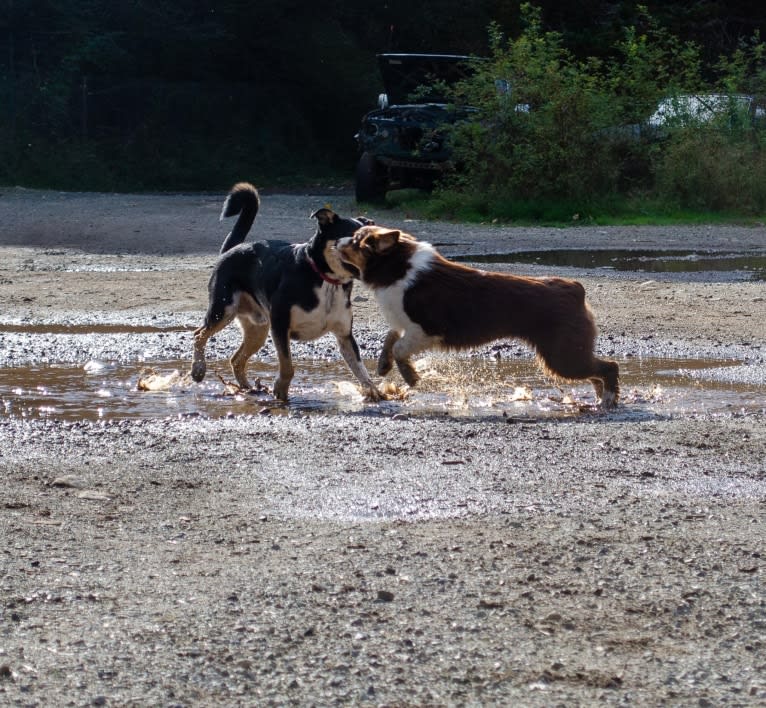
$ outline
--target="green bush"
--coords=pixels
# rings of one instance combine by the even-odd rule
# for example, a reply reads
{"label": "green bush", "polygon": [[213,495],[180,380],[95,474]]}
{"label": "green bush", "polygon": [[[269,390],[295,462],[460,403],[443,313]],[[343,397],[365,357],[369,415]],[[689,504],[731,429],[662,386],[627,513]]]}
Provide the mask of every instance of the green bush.
{"label": "green bush", "polygon": [[[603,82],[603,64],[595,59],[579,63],[564,49],[557,33],[542,31],[537,10],[527,7],[529,24],[518,40],[505,43],[496,28],[492,28],[490,61],[476,63],[476,75],[456,88],[455,101],[478,107],[477,120],[458,125],[454,133],[455,159],[462,169],[450,187],[487,195],[490,200],[505,201],[509,195],[524,200],[565,196],[571,200],[587,200],[591,194],[609,191],[617,178],[613,161],[609,159],[610,144],[601,138],[604,131],[618,122],[618,107],[610,101]],[[498,92],[498,80],[508,89]]]}
{"label": "green bush", "polygon": [[655,192],[664,196],[667,202],[686,209],[719,211],[750,215],[762,213],[766,206],[766,154],[763,136],[745,134],[741,131],[728,134],[722,130],[702,128],[697,130],[682,130],[669,141],[660,155],[656,169]]}
{"label": "green bush", "polygon": [[561,34],[543,31],[539,9],[526,3],[522,8],[526,24],[518,38],[506,40],[495,26],[490,28],[490,59],[476,61],[474,75],[454,88],[454,102],[476,107],[475,118],[454,127],[452,137],[457,171],[441,183],[434,198],[460,212],[460,200],[483,218],[527,218],[537,212],[549,218],[557,211],[568,219],[640,200],[676,207],[758,213],[766,209],[764,170],[765,125],[755,126],[752,112],[731,110],[712,121],[672,121],[651,131],[646,122],[662,98],[691,94],[745,92],[765,95],[764,46],[757,37],[728,58],[721,58],[715,66],[705,66],[697,46],[681,42],[644,16],[645,32],[628,27],[610,59],[576,58],[562,45]]}

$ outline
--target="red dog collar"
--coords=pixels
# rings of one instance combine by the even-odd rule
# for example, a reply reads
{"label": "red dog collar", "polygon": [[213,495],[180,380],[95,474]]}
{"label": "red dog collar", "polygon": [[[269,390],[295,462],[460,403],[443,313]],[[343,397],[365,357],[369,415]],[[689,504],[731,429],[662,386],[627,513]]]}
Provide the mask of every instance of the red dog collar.
{"label": "red dog collar", "polygon": [[330,277],[320,271],[314,260],[309,256],[307,255],[308,261],[312,268],[324,281],[336,286],[343,285],[341,281]]}

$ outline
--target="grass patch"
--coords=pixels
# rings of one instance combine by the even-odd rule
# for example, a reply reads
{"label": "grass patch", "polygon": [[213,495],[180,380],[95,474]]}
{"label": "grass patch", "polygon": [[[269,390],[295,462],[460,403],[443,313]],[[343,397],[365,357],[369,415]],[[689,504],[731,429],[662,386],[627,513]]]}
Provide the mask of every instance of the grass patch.
{"label": "grass patch", "polygon": [[576,203],[563,200],[512,200],[492,199],[484,195],[473,196],[462,193],[438,190],[432,193],[415,190],[400,190],[387,193],[386,206],[403,211],[409,216],[429,220],[445,220],[469,223],[493,223],[520,226],[633,225],[724,224],[756,225],[766,222],[766,214],[760,215],[745,214],[729,211],[695,210],[652,198],[630,198],[617,196],[588,203]]}

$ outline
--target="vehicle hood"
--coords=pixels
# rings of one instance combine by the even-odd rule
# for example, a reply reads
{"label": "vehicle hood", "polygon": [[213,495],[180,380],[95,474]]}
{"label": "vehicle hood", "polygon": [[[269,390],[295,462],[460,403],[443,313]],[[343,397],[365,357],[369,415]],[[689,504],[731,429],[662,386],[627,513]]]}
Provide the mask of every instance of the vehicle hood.
{"label": "vehicle hood", "polygon": [[[429,87],[438,80],[450,85],[470,75],[470,57],[463,55],[429,54],[379,54],[377,57],[380,71],[389,105],[412,104],[412,94],[420,88]],[[425,95],[419,94],[417,99],[418,103],[448,103],[448,98],[442,93],[430,87]]]}

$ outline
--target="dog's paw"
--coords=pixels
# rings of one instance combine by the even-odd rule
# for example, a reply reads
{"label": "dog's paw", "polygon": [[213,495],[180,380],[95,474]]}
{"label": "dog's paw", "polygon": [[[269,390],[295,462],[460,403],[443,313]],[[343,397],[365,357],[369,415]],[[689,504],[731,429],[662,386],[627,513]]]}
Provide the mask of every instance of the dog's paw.
{"label": "dog's paw", "polygon": [[235,375],[235,378],[240,389],[244,391],[249,392],[259,387],[257,383],[255,387],[251,385],[246,376]]}
{"label": "dog's paw", "polygon": [[385,400],[385,395],[378,390],[375,386],[365,388],[364,400],[370,402],[380,402],[381,400]]}
{"label": "dog's paw", "polygon": [[421,378],[417,373],[413,365],[408,361],[401,361],[396,363],[399,370],[406,384],[407,384],[411,387],[415,387]]}
{"label": "dog's paw", "polygon": [[195,361],[192,365],[190,374],[193,380],[198,383],[204,379],[206,372],[206,365],[204,361],[199,362]]}
{"label": "dog's paw", "polygon": [[380,359],[377,364],[377,375],[383,377],[387,375],[391,371],[393,364],[393,360],[386,360]]}
{"label": "dog's paw", "polygon": [[286,382],[278,378],[277,379],[274,384],[273,393],[274,397],[282,402],[286,402],[288,399],[288,393],[290,381]]}

